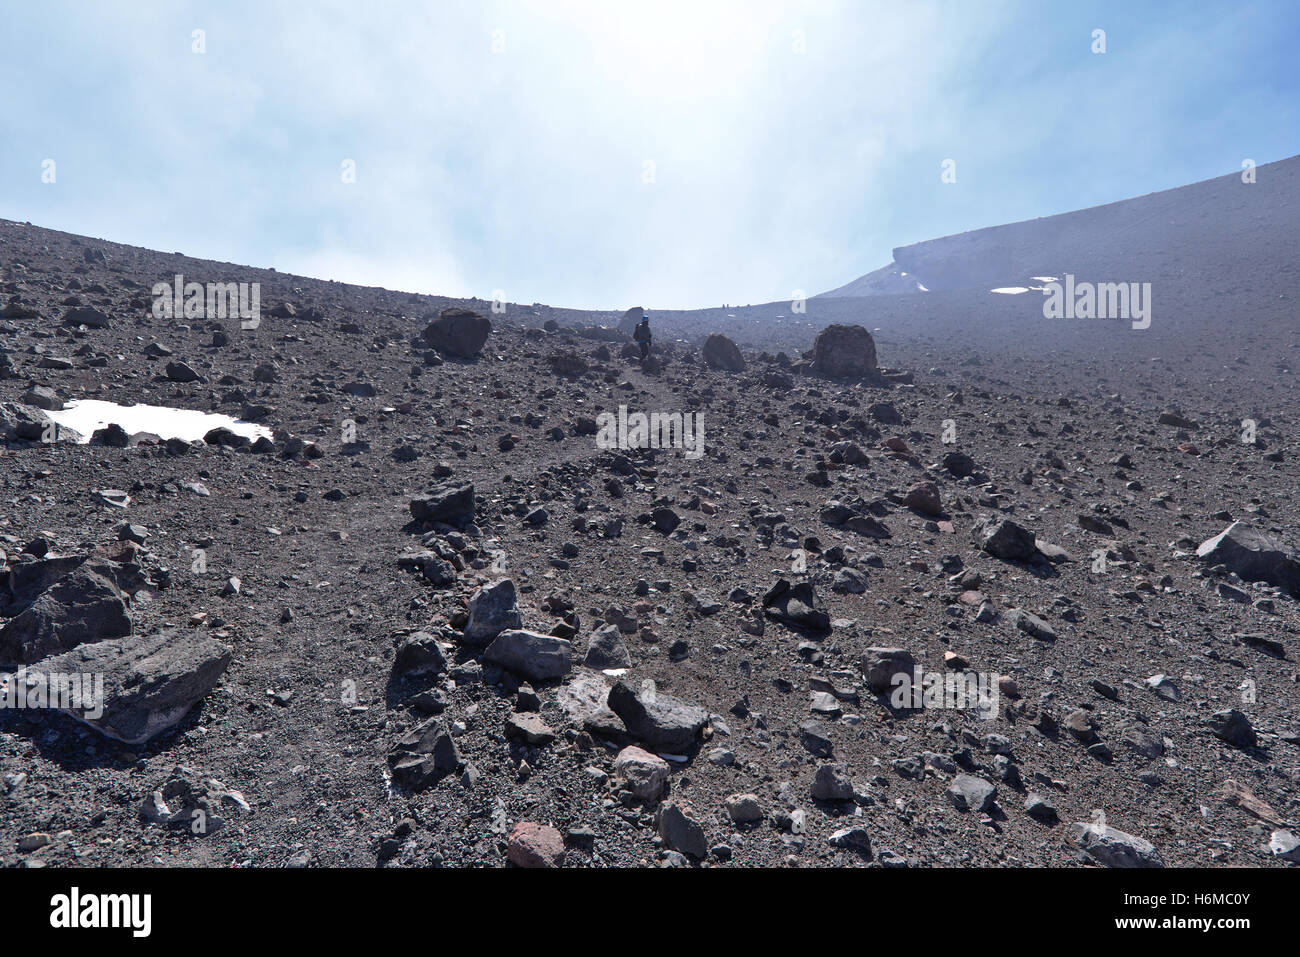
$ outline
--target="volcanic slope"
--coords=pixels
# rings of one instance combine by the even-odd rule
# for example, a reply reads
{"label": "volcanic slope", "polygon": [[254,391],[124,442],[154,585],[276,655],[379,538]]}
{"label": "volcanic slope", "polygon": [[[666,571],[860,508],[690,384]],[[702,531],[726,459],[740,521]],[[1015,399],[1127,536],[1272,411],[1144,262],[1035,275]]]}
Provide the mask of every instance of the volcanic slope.
{"label": "volcanic slope", "polygon": [[[1270,836],[1297,822],[1296,597],[1196,556],[1197,547],[1238,520],[1298,546],[1292,301],[1220,275],[1221,299],[1155,315],[1148,331],[1101,319],[1048,323],[1035,297],[978,294],[979,313],[958,319],[972,292],[810,302],[798,325],[765,315],[661,314],[653,372],[582,330],[618,315],[437,299],[209,262],[0,222],[0,340],[7,356],[0,402],[102,398],[251,416],[277,432],[271,451],[144,442],[123,447],[12,439],[3,453],[3,547],[11,587],[18,567],[101,550],[122,571],[135,638],[177,632],[214,639],[231,650],[222,678],[173,729],[133,746],[46,710],[0,710],[0,859],[9,864],[489,865],[561,858],[570,866],[655,864],[874,865],[1275,864]],[[953,708],[900,708],[869,687],[884,648],[902,648],[922,670],[1002,678],[996,717]],[[617,409],[701,415],[704,456],[600,448],[591,424]],[[155,318],[151,288],[180,274],[196,282],[260,282],[263,321]],[[881,364],[913,377],[835,383],[812,375],[802,354],[831,320],[874,328]],[[468,640],[464,617],[476,588],[511,579],[524,630],[573,635],[567,649],[532,638],[496,650]],[[434,357],[420,337],[431,316],[448,307],[474,308],[494,324],[481,355]],[[453,531],[413,519],[433,487],[474,486],[473,524]],[[713,331],[740,343],[745,371],[707,369],[697,343]],[[780,598],[762,599],[784,578],[813,608]],[[197,808],[224,822],[200,835],[187,826]],[[105,327],[65,318],[81,306],[102,311]],[[626,674],[584,667],[620,658]],[[1120,836],[1098,843],[1101,819]]]}

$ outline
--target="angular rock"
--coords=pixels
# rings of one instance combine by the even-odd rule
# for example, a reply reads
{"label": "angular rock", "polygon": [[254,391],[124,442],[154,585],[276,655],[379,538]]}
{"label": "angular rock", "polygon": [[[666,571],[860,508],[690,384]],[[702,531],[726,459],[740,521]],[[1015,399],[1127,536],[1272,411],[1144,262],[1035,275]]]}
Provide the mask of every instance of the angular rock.
{"label": "angular rock", "polygon": [[941,462],[943,467],[956,478],[963,478],[972,474],[975,469],[975,461],[965,453],[957,451],[952,451],[945,454]]}
{"label": "angular rock", "polygon": [[199,381],[201,378],[200,374],[185,362],[173,360],[167,363],[164,373],[168,380],[185,383]]}
{"label": "angular rock", "polygon": [[662,794],[667,784],[669,773],[669,766],[668,762],[636,746],[628,746],[620,751],[615,760],[615,772],[628,791],[645,800],[657,800]]}
{"label": "angular rock", "polygon": [[63,316],[62,324],[73,326],[82,325],[88,328],[100,329],[110,326],[110,320],[108,315],[92,307],[81,306],[69,309]]}
{"label": "angular rock", "polygon": [[1203,722],[1214,735],[1234,747],[1243,748],[1255,747],[1257,740],[1257,736],[1248,718],[1237,709],[1229,709],[1215,713]]}
{"label": "angular rock", "polygon": [[659,834],[668,848],[698,859],[705,857],[707,853],[707,838],[703,826],[694,816],[691,807],[687,804],[673,801],[665,804],[659,809],[657,826]]}
{"label": "angular rock", "polygon": [[522,618],[517,602],[516,586],[512,579],[505,578],[483,586],[476,590],[468,602],[468,619],[463,635],[466,642],[473,645],[485,645],[504,631],[522,627]]}
{"label": "angular rock", "polygon": [[1300,863],[1300,838],[1290,830],[1278,829],[1271,833],[1267,849],[1273,855],[1294,863]]}
{"label": "angular rock", "polygon": [[1031,792],[1027,795],[1024,805],[1025,812],[1034,819],[1044,823],[1051,823],[1055,821],[1058,815],[1056,809],[1044,798],[1039,794]]}
{"label": "angular rock", "polygon": [[1293,596],[1300,598],[1300,559],[1273,536],[1258,530],[1242,521],[1231,523],[1224,531],[1202,543],[1197,549],[1197,557],[1208,564],[1222,564],[1246,581],[1268,583],[1285,589]]}
{"label": "angular rock", "polygon": [[762,605],[768,618],[790,625],[807,629],[814,632],[826,632],[830,630],[830,619],[827,612],[816,607],[816,599],[812,584],[804,580],[792,586],[786,579],[779,579],[764,596]]}
{"label": "angular rock", "polygon": [[506,717],[504,732],[506,738],[522,740],[532,746],[544,746],[554,741],[556,737],[554,730],[537,714],[526,712],[514,712]]}
{"label": "angular rock", "polygon": [[1073,826],[1073,837],[1078,846],[1100,863],[1112,868],[1162,868],[1165,864],[1155,846],[1146,840],[1110,827],[1092,823],[1075,822]]}
{"label": "angular rock", "polygon": [[729,816],[733,823],[740,825],[753,824],[763,820],[764,815],[758,797],[753,794],[748,793],[744,794],[733,794],[726,799],[725,805]]}
{"label": "angular rock", "polygon": [[28,675],[103,675],[103,696],[96,709],[66,709],[67,713],[110,738],[133,744],[145,742],[181,721],[195,705],[213,689],[232,660],[231,648],[211,638],[197,633],[169,630],[143,637],[125,638],[83,644],[66,653],[45,659],[27,669]]}
{"label": "angular rock", "polygon": [[[54,434],[53,424],[43,411],[31,405],[9,402],[0,402],[0,440],[7,442],[25,441],[38,442],[47,434]],[[61,438],[75,436],[76,432],[58,427],[57,436]]]}
{"label": "angular rock", "polygon": [[35,561],[15,563],[11,568],[8,583],[14,605],[21,608],[31,604],[40,594],[87,561],[86,555],[53,555],[48,552],[46,556]]}
{"label": "angular rock", "polygon": [[939,516],[942,512],[941,499],[938,487],[932,482],[918,482],[910,486],[904,498],[903,504],[923,515],[932,516]]}
{"label": "angular rock", "polygon": [[1027,634],[1036,639],[1048,642],[1054,642],[1058,636],[1052,627],[1047,622],[1035,615],[1022,609],[1012,609],[1007,614],[1007,621],[1016,629]]}
{"label": "angular rock", "polygon": [[620,681],[609,691],[608,707],[621,719],[631,735],[654,748],[674,753],[685,752],[695,745],[709,717],[706,710],[675,697],[645,687],[636,692],[626,682]]}
{"label": "angular rock", "polygon": [[904,674],[911,682],[916,663],[912,655],[903,648],[868,647],[864,652],[860,660],[860,665],[870,691],[875,694],[886,694],[896,686],[895,675]]}
{"label": "angular rock", "polygon": [[389,752],[388,760],[395,781],[413,791],[425,789],[460,768],[463,762],[454,739],[438,719],[431,718],[399,738]]}
{"label": "angular rock", "polygon": [[415,632],[401,639],[397,647],[393,669],[393,675],[439,675],[447,670],[447,659],[435,636],[427,632]]}
{"label": "angular rock", "polygon": [[96,561],[80,566],[59,580],[0,629],[0,661],[26,664],[69,650],[83,644],[131,635],[133,624],[122,593],[112,577],[111,563]]}
{"label": "angular rock", "polygon": [[986,524],[982,530],[980,549],[995,557],[1006,560],[1027,561],[1038,555],[1034,534],[1013,521],[1005,519]]}
{"label": "angular rock", "polygon": [[58,411],[64,409],[64,401],[51,389],[44,386],[35,386],[22,395],[21,400],[26,405],[48,411]]}
{"label": "angular rock", "polygon": [[1089,713],[1082,709],[1076,709],[1066,716],[1062,725],[1077,739],[1084,744],[1091,744],[1100,740],[1097,734],[1095,721]]}
{"label": "angular rock", "polygon": [[830,736],[830,725],[825,722],[817,721],[808,721],[800,726],[800,742],[806,751],[816,757],[830,758],[833,754],[833,742]]}
{"label": "angular rock", "polygon": [[589,640],[588,649],[583,663],[587,667],[596,670],[623,669],[630,667],[630,656],[617,625],[609,624],[597,629]]}
{"label": "angular rock", "polygon": [[715,333],[708,337],[702,349],[702,357],[709,368],[733,372],[743,372],[747,366],[739,349],[732,340],[723,334]]}
{"label": "angular rock", "polygon": [[995,802],[997,787],[981,778],[967,774],[958,774],[947,789],[947,794],[950,800],[959,811],[973,811],[981,813],[991,810]]}
{"label": "angular rock", "polygon": [[547,358],[553,372],[557,375],[572,378],[581,377],[589,371],[589,363],[581,356],[571,352],[555,353]]}
{"label": "angular rock", "polygon": [[562,865],[564,853],[563,837],[558,830],[548,825],[542,825],[531,822],[520,822],[514,828],[509,836],[507,844],[507,856],[510,862],[519,867],[530,868],[554,868]]}
{"label": "angular rock", "polygon": [[415,521],[440,523],[461,528],[474,522],[475,490],[472,484],[465,483],[457,485],[449,484],[436,487],[425,497],[413,499],[408,506]]}
{"label": "angular rock", "polygon": [[832,582],[832,591],[843,594],[864,594],[869,586],[867,576],[857,569],[846,566],[838,570]]}
{"label": "angular rock", "polygon": [[513,629],[501,632],[488,646],[483,656],[485,661],[500,665],[510,671],[536,681],[558,678],[568,673],[571,667],[571,644],[568,640],[522,629]]}
{"label": "angular rock", "polygon": [[854,795],[854,788],[846,768],[837,764],[822,764],[816,770],[811,788],[811,794],[814,799],[828,801],[838,801],[851,800]]}
{"label": "angular rock", "polygon": [[665,534],[670,534],[681,524],[681,517],[672,509],[665,506],[655,507],[651,514],[651,523],[655,529]]}
{"label": "angular rock", "polygon": [[865,827],[858,825],[838,830],[831,834],[827,841],[833,846],[845,850],[850,850],[868,857],[871,855],[871,843],[869,833]]}

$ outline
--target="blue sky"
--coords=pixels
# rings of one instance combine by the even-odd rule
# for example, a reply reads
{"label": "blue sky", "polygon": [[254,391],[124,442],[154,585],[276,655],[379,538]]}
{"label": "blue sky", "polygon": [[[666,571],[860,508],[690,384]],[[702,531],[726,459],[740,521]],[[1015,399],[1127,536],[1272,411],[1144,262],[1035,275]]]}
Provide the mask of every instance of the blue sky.
{"label": "blue sky", "polygon": [[[0,217],[190,255],[411,291],[589,308],[681,308],[769,301],[825,291],[889,262],[893,246],[1125,198],[1300,154],[1300,3],[985,2],[622,0],[444,0],[440,2],[41,2],[7,5],[0,34]],[[943,160],[956,161],[956,183],[941,182]],[[356,183],[342,182],[343,161],[356,161]],[[1105,30],[1106,53],[1091,52],[1095,29]],[[46,159],[55,160],[55,183],[41,182]],[[206,52],[194,53],[194,30],[203,30]]]}

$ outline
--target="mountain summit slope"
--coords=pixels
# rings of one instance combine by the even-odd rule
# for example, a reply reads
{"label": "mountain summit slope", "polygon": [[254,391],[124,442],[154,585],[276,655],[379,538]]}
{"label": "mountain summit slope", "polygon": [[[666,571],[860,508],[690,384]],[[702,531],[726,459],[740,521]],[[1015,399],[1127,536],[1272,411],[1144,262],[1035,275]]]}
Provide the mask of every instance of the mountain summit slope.
{"label": "mountain summit slope", "polygon": [[1023,284],[1035,276],[1062,276],[1068,273],[1095,279],[1156,281],[1190,274],[1231,275],[1238,281],[1276,284],[1277,280],[1264,265],[1300,237],[1300,204],[1296,200],[1300,179],[1300,156],[1256,167],[1254,183],[1243,183],[1241,171],[1190,185],[1076,211],[972,231],[894,248],[894,262],[820,295],[826,298],[857,297],[918,292],[917,283],[932,292]]}

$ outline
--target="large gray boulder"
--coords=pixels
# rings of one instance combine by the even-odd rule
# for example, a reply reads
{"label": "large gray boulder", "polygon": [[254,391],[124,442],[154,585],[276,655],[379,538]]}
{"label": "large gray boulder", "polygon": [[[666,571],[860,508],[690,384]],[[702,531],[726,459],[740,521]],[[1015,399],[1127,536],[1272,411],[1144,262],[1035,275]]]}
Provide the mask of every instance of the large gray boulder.
{"label": "large gray boulder", "polygon": [[958,774],[947,788],[947,796],[957,810],[983,813],[991,810],[995,801],[997,790],[995,786],[982,778],[967,774]]}
{"label": "large gray boulder", "polygon": [[147,741],[179,722],[214,687],[231,662],[231,648],[205,635],[169,630],[146,637],[123,638],[84,644],[66,653],[50,657],[26,669],[27,677],[48,681],[51,676],[102,675],[102,700],[93,708],[61,709],[108,737],[135,745]]}
{"label": "large gray boulder", "polygon": [[110,317],[100,310],[86,306],[69,308],[62,318],[62,324],[70,326],[85,326],[89,328],[100,329],[107,328],[110,324]]}
{"label": "large gray boulder", "polygon": [[695,744],[708,720],[708,713],[703,709],[678,698],[661,693],[648,684],[636,691],[625,682],[620,681],[609,691],[608,707],[622,720],[630,734],[654,748],[672,752],[684,752]]}
{"label": "large gray boulder", "polygon": [[1030,561],[1039,555],[1035,535],[1017,523],[1008,519],[989,521],[980,530],[980,548],[987,553],[999,559],[1014,561]]}
{"label": "large gray boulder", "polygon": [[517,602],[517,593],[515,583],[507,578],[482,586],[474,592],[468,603],[468,620],[463,633],[464,642],[473,645],[484,645],[495,639],[502,631],[521,628],[522,618]]}
{"label": "large gray boulder", "polygon": [[33,406],[11,402],[0,402],[0,441],[9,442],[16,442],[20,441],[37,442],[41,441],[44,435],[50,434],[54,431],[49,429],[51,421],[44,411]]}
{"label": "large gray boulder", "polygon": [[860,661],[860,666],[869,690],[875,694],[885,694],[900,686],[894,677],[900,674],[905,675],[909,687],[913,679],[916,663],[911,653],[905,649],[894,647],[870,647],[865,649]]}
{"label": "large gray boulder", "polygon": [[418,791],[431,786],[463,765],[463,760],[455,742],[444,724],[435,718],[431,718],[413,729],[397,740],[387,756],[395,782],[411,790]]}
{"label": "large gray boulder", "polygon": [[1262,581],[1285,589],[1294,596],[1300,597],[1300,559],[1276,538],[1245,523],[1239,521],[1233,523],[1220,533],[1202,543],[1197,550],[1198,559],[1208,564],[1222,564],[1246,581],[1257,582]]}
{"label": "large gray boulder", "polygon": [[747,366],[739,349],[731,339],[721,333],[715,333],[708,337],[702,349],[702,357],[709,368],[733,372],[743,372]]}
{"label": "large gray boulder", "polygon": [[13,605],[20,610],[29,605],[47,589],[86,562],[87,556],[82,554],[58,555],[48,553],[45,557],[31,561],[18,561],[11,568],[8,582]]}
{"label": "large gray boulder", "polygon": [[473,484],[446,484],[435,487],[425,496],[411,500],[408,507],[414,519],[423,522],[440,523],[455,527],[462,528],[474,521],[475,501],[475,492]]}
{"label": "large gray boulder", "polygon": [[423,338],[428,345],[442,354],[464,358],[474,358],[480,353],[492,329],[491,322],[484,316],[468,309],[455,307],[442,310],[438,317],[430,322],[423,332]]}
{"label": "large gray boulder", "polygon": [[630,338],[636,327],[644,316],[644,308],[640,306],[636,306],[627,310],[617,324],[617,330]]}
{"label": "large gray boulder", "polygon": [[130,635],[133,627],[123,594],[113,579],[114,571],[108,562],[87,562],[60,579],[0,629],[0,661],[26,664],[70,650],[80,645]]}
{"label": "large gray boulder", "polygon": [[708,852],[708,845],[706,832],[690,805],[681,801],[671,801],[661,806],[657,814],[657,828],[660,836],[667,847],[687,856],[699,859],[706,857]]}
{"label": "large gray boulder", "polygon": [[814,343],[811,370],[814,374],[834,379],[871,377],[877,373],[877,359],[874,341],[870,333],[861,325],[831,324],[819,332]]}
{"label": "large gray boulder", "polygon": [[1160,868],[1165,866],[1161,856],[1153,844],[1146,840],[1101,824],[1077,822],[1073,826],[1073,836],[1078,846],[1100,863],[1113,868]]}
{"label": "large gray boulder", "polygon": [[558,678],[568,673],[571,667],[571,644],[568,640],[523,629],[503,631],[487,648],[483,656],[484,660],[535,681]]}
{"label": "large gray boulder", "polygon": [[596,670],[623,669],[630,667],[630,655],[617,626],[610,624],[597,629],[590,638],[584,663],[586,667]]}

